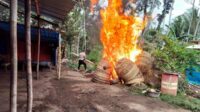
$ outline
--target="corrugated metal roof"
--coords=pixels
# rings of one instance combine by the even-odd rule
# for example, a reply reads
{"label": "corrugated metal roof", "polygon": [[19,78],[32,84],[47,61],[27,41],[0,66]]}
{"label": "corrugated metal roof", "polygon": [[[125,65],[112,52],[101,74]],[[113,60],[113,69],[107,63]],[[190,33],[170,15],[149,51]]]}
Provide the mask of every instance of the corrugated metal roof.
{"label": "corrugated metal roof", "polygon": [[[49,17],[52,19],[59,21],[63,21],[68,12],[72,9],[75,3],[73,0],[38,0],[39,4],[40,15],[42,16]],[[36,12],[36,9],[34,0],[32,0],[32,10]],[[18,0],[19,6],[24,6],[24,0]],[[0,0],[5,2],[7,3],[11,2],[9,1],[11,0]]]}

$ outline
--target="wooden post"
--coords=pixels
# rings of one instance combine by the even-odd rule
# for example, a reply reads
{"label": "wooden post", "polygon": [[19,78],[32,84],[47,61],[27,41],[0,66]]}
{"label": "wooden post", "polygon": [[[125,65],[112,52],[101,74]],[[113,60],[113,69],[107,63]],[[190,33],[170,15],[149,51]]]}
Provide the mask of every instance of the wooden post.
{"label": "wooden post", "polygon": [[59,80],[61,76],[61,34],[59,34],[59,44],[58,48],[57,52],[58,50],[57,55],[57,74],[58,78],[57,76],[58,80]]}
{"label": "wooden post", "polygon": [[11,75],[10,75],[11,77],[10,86],[11,84],[10,89],[10,112],[17,112],[17,79],[18,69],[17,64],[18,66],[17,61],[18,61],[17,58],[17,10],[18,10],[17,8],[18,0],[11,0],[10,3],[10,26],[11,24],[10,29],[10,37],[11,53]]}
{"label": "wooden post", "polygon": [[26,65],[27,69],[26,67],[27,77],[27,112],[32,112],[33,97],[32,80],[32,69],[31,54],[31,0],[25,0],[25,30],[26,46],[26,59],[27,67]]}
{"label": "wooden post", "polygon": [[37,52],[38,50],[37,55],[37,68],[36,73],[37,71],[36,75],[37,73],[36,78],[39,79],[39,71],[40,57],[40,45],[41,41],[40,28],[40,16],[38,16],[38,40],[37,38],[38,41],[37,46],[38,44],[37,49],[38,49]]}

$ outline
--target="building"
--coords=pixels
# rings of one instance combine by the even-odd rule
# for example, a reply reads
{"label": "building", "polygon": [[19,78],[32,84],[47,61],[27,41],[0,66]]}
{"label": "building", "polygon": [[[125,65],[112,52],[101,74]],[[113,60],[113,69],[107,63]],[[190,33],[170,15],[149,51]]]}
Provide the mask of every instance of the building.
{"label": "building", "polygon": [[[48,29],[41,28],[40,31],[41,36],[40,57],[40,63],[41,65],[45,65],[51,63],[54,65],[56,64],[56,50],[59,44],[59,33],[55,31]],[[10,61],[10,39],[10,24],[7,22],[0,22],[0,64],[7,63],[11,62]],[[18,62],[21,63],[25,63],[26,59],[25,57],[26,53],[25,38],[25,26],[21,24],[18,24],[17,26],[18,32],[17,30],[18,46]],[[37,46],[38,36],[38,29],[35,27],[31,27],[31,49],[32,63],[33,65],[36,64],[37,60],[38,44]]]}

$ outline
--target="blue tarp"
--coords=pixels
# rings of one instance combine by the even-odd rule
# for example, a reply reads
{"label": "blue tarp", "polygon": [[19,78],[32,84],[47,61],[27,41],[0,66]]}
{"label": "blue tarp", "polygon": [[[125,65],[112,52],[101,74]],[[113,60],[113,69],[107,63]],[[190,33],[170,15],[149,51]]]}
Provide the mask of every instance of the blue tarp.
{"label": "blue tarp", "polygon": [[[186,71],[186,80],[189,82],[187,83],[198,85],[200,85],[200,71],[199,71],[195,68],[193,67],[189,67],[191,68],[187,68]],[[199,65],[199,67],[200,67],[200,66]]]}
{"label": "blue tarp", "polygon": [[[52,42],[58,44],[59,42],[59,33],[52,30],[48,29],[41,28],[40,32],[41,34],[41,41],[47,41]],[[2,32],[2,31],[6,33],[6,34],[10,34],[10,24],[8,22],[4,22],[0,21],[0,32]],[[19,38],[23,39],[25,34],[25,29],[24,25],[20,24],[17,25],[18,38]],[[31,27],[31,36],[32,40],[37,40],[37,35],[38,29],[35,27]]]}

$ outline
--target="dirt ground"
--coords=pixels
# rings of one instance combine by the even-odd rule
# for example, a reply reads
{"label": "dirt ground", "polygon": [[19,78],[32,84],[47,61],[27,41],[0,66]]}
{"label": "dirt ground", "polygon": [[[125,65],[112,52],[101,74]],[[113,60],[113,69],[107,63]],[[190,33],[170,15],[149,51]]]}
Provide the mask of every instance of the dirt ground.
{"label": "dirt ground", "polygon": [[[134,95],[130,94],[126,88],[121,85],[110,85],[94,83],[90,81],[91,79],[77,72],[64,69],[62,72],[62,78],[59,80],[56,79],[56,73],[53,69],[52,71],[48,70],[42,71],[40,74],[40,80],[33,80],[34,87],[34,93],[33,112],[188,112],[187,110],[181,109],[170,105],[157,99],[147,97],[143,96]],[[0,72],[0,112],[8,112],[9,106],[9,77],[8,73],[4,73]],[[25,85],[26,87],[25,74],[23,73],[19,73],[18,94],[18,112],[25,112],[26,108],[26,90]],[[35,76],[35,72],[33,75]]]}

